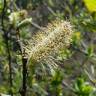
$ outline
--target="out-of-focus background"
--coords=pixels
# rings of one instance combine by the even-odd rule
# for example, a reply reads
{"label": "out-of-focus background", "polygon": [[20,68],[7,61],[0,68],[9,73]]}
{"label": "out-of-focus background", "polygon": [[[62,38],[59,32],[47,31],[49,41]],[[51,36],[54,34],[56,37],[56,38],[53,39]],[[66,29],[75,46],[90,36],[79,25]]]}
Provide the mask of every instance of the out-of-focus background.
{"label": "out-of-focus background", "polygon": [[[6,0],[7,2],[5,10],[6,11],[5,16],[3,13],[4,9],[4,0],[0,0],[0,54],[0,93],[8,94],[13,93],[14,95],[12,96],[22,96],[20,95],[20,91],[22,88],[22,58],[20,54],[19,47],[20,47],[16,41],[17,39],[17,34],[18,28],[16,27],[18,24],[20,17],[18,20],[14,20],[14,22],[11,22],[13,24],[9,24],[11,19],[11,21],[16,17],[12,15],[12,13],[17,12],[16,14],[20,14],[18,13],[21,9],[21,17],[25,19],[27,18],[32,19],[32,23],[26,26],[25,25],[19,30],[20,32],[20,37],[25,46],[27,41],[31,39],[33,35],[40,31],[42,27],[46,27],[49,23],[57,19],[68,21],[72,24],[73,28],[73,32],[74,32],[70,46],[66,49],[62,49],[57,57],[56,61],[54,62],[57,64],[57,68],[54,68],[54,63],[53,66],[49,64],[41,64],[31,65],[32,69],[32,70],[28,71],[26,76],[27,94],[26,96],[96,96],[96,0]],[[7,30],[9,30],[7,33],[8,40],[4,39],[4,30],[2,30],[2,27],[3,27]],[[11,61],[11,66],[12,82],[10,82],[10,68],[9,64]],[[22,15],[22,11],[26,10],[24,14]],[[4,26],[2,26],[2,20],[3,19],[4,19],[3,23]],[[7,43],[10,45],[6,46],[6,41],[8,41]],[[9,56],[8,49],[10,52],[11,57]],[[4,16],[2,19],[2,13]],[[17,17],[18,19],[19,15],[16,15]],[[23,16],[23,15],[27,15],[28,16]],[[5,48],[9,46],[9,48]],[[10,20],[8,21],[9,18]]]}

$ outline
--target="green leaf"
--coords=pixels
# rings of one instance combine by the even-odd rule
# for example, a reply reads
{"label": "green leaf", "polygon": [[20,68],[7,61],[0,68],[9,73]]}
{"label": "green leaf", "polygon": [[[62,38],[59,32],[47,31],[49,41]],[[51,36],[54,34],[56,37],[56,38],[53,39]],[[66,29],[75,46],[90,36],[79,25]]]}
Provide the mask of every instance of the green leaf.
{"label": "green leaf", "polygon": [[87,53],[88,57],[92,57],[94,54],[94,47],[95,46],[91,45],[87,48]]}
{"label": "green leaf", "polygon": [[25,19],[18,24],[18,28],[21,28],[26,26],[30,24],[31,24],[32,20],[32,18],[27,18]]}
{"label": "green leaf", "polygon": [[90,12],[96,12],[96,0],[83,0],[85,4],[85,5],[89,11]]}
{"label": "green leaf", "polygon": [[3,6],[3,2],[4,1],[0,0],[0,14],[2,12]]}

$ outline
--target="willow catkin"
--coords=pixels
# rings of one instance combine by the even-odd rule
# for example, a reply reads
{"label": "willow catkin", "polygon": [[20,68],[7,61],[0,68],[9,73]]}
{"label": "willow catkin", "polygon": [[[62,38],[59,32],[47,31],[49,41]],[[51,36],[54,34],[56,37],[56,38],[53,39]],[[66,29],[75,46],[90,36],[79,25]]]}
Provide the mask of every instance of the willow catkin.
{"label": "willow catkin", "polygon": [[[29,45],[26,47],[26,51],[28,55],[29,61],[32,59],[33,60],[39,61],[43,60],[49,56],[53,56],[51,55],[57,53],[61,50],[59,49],[65,48],[69,46],[71,42],[71,38],[73,33],[71,24],[69,23],[71,22],[63,21],[56,20],[49,24],[48,25],[46,28],[45,27],[43,32],[38,32],[34,37],[33,35],[33,39],[32,43],[31,41],[29,41]],[[34,40],[34,44],[33,42]]]}

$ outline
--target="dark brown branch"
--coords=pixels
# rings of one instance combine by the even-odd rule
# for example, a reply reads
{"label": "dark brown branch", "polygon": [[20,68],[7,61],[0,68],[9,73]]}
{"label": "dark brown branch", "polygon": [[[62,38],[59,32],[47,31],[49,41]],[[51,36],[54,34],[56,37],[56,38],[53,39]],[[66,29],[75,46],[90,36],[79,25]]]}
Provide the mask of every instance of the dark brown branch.
{"label": "dark brown branch", "polygon": [[22,89],[20,91],[21,96],[28,96],[26,95],[27,89],[27,59],[25,55],[25,52],[22,46],[23,46],[21,41],[20,40],[20,36],[19,29],[17,29],[17,38],[19,46],[19,48],[22,58],[22,70],[23,68],[22,73],[23,78],[22,83]]}
{"label": "dark brown branch", "polygon": [[27,82],[26,81],[27,77],[26,79],[27,71],[27,65],[26,67],[27,62],[27,58],[23,57],[22,59],[23,65],[23,72],[22,70],[23,74],[23,85],[22,96],[26,96],[26,87],[27,89],[26,84]]}

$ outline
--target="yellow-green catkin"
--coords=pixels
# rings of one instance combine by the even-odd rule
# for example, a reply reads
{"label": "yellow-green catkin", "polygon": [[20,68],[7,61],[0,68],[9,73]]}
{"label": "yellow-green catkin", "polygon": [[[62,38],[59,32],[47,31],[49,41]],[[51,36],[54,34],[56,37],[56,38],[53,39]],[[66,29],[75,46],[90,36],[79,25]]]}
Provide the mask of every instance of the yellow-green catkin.
{"label": "yellow-green catkin", "polygon": [[70,44],[72,40],[71,39],[73,33],[71,24],[69,23],[71,22],[60,20],[62,21],[58,20],[56,20],[51,23],[49,23],[47,27],[43,29],[45,30],[42,32],[36,32],[38,33],[34,36],[33,36],[32,40],[29,41],[29,45],[26,47],[26,51],[30,62],[31,58],[32,60],[36,60],[37,62],[42,60],[46,60],[46,58],[53,55],[53,54],[57,54],[60,50],[60,49],[65,48],[67,48]]}

